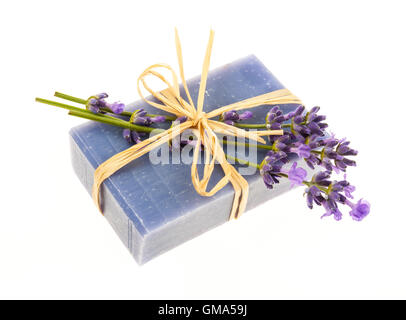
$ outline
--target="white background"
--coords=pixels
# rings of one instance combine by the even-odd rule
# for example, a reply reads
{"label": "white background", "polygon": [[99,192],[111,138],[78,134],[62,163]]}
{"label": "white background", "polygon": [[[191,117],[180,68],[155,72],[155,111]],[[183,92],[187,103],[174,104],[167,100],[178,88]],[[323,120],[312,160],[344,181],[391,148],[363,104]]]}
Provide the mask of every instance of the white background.
{"label": "white background", "polygon": [[[1,1],[0,8],[1,171],[0,180],[0,298],[124,298],[137,299],[160,298],[277,298],[406,298],[405,253],[406,234],[405,185],[405,121],[406,23],[404,2],[396,1],[187,1]],[[55,90],[82,97],[105,91],[110,93],[112,100],[137,101],[136,78],[145,67],[157,62],[166,62],[176,66],[173,29],[176,25],[179,30],[183,46],[187,78],[199,74],[210,26],[216,31],[212,68],[254,52],[280,80],[309,106],[321,105],[331,127],[338,136],[349,138],[359,152],[358,167],[349,169],[349,178],[357,187],[356,198],[364,197],[372,203],[371,215],[359,224],[346,215],[341,222],[319,218],[324,211],[319,208],[309,211],[302,196],[303,190],[297,189],[251,211],[237,221],[226,224],[170,251],[141,267],[137,265],[106,221],[98,212],[71,168],[67,130],[83,121],[66,115],[65,111],[33,102],[35,97],[51,98]]]}

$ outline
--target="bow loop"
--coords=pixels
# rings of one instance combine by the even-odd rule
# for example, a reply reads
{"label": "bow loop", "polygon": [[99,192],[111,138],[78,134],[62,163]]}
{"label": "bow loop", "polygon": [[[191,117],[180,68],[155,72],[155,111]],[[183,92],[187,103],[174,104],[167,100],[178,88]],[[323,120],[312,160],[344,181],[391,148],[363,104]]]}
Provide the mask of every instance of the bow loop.
{"label": "bow loop", "polygon": [[[176,74],[172,67],[166,64],[155,64],[145,69],[138,78],[138,84],[137,89],[140,96],[147,103],[154,107],[179,116],[186,116],[190,118],[194,117],[195,112],[193,107],[180,96],[180,90]],[[149,76],[152,76],[162,81],[168,88],[160,92],[155,92],[147,83],[145,78]],[[142,95],[141,85],[154,97],[162,103],[157,103],[147,99]],[[163,68],[169,70],[172,76],[172,82],[170,82],[159,72],[154,69]]]}

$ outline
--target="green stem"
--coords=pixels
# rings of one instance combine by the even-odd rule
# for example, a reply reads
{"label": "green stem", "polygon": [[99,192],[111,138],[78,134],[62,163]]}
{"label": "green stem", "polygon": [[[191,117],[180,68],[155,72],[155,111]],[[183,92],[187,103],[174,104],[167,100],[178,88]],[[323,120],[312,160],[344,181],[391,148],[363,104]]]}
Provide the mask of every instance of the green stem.
{"label": "green stem", "polygon": [[260,169],[260,165],[256,163],[248,162],[250,161],[240,159],[226,154],[226,157],[229,159],[239,162],[241,164],[247,165],[255,168]]}
{"label": "green stem", "polygon": [[[239,128],[256,129],[265,129],[267,128],[266,124],[251,124],[235,123],[234,126]],[[281,127],[284,128],[290,128],[291,125],[289,124],[282,124]]]}
{"label": "green stem", "polygon": [[[146,114],[147,117],[152,117],[163,116],[165,117],[165,121],[172,121],[176,120],[176,116],[156,115],[158,114]],[[131,117],[133,113],[133,112],[124,111],[118,115],[123,116]],[[114,112],[108,108],[100,108],[100,110],[105,112],[112,113]]]}
{"label": "green stem", "polygon": [[164,131],[166,130],[149,127],[146,127],[137,125],[115,118],[103,115],[96,114],[87,112],[83,110],[77,111],[71,110],[70,112],[69,110],[69,115],[75,116],[83,118],[90,120],[96,121],[107,124],[129,129],[134,131],[143,132],[149,133],[153,131]]}
{"label": "green stem", "polygon": [[151,117],[163,116],[165,117],[165,121],[174,121],[178,118],[175,116],[160,115],[154,114],[146,114],[146,116]]}
{"label": "green stem", "polygon": [[[320,186],[316,183],[311,181],[302,181],[302,184],[307,185],[305,186],[310,187],[314,185],[327,194],[328,194],[328,189],[325,188]],[[288,178],[288,174],[282,173],[278,173],[277,175],[281,177]]]}
{"label": "green stem", "polygon": [[308,187],[315,186],[327,194],[329,193],[328,189],[325,188],[312,181],[303,181],[302,183]]}
{"label": "green stem", "polygon": [[[50,105],[65,109],[72,111],[88,111],[81,108],[76,107],[65,104],[58,102],[45,99],[39,98],[35,98],[36,101],[41,103]],[[89,110],[88,112],[90,112]]]}
{"label": "green stem", "polygon": [[74,102],[86,105],[87,101],[83,99],[75,97],[65,94],[59,92],[55,92],[54,95],[56,97],[57,97]]}
{"label": "green stem", "polygon": [[239,146],[250,147],[255,147],[261,149],[269,150],[273,150],[272,146],[259,144],[252,144],[239,142],[235,142],[231,141],[223,140],[223,144]]}
{"label": "green stem", "polygon": [[234,126],[240,128],[256,129],[261,128],[266,128],[266,124],[246,124],[238,123],[234,123]]}
{"label": "green stem", "polygon": [[[131,117],[132,113],[133,112],[124,111],[118,115],[122,116]],[[103,108],[100,108],[101,111],[109,113],[114,114],[114,113],[111,109],[102,107]]]}
{"label": "green stem", "polygon": [[113,117],[103,114],[96,114],[90,111],[58,102],[40,98],[36,98],[36,101],[42,103],[50,105],[69,110],[69,114],[75,116],[104,123],[109,124],[142,132],[146,132],[148,133],[154,130],[160,130],[164,131],[163,129],[159,129],[132,124],[127,121],[117,118]]}
{"label": "green stem", "polygon": [[[87,100],[86,100],[69,95],[63,93],[57,92],[55,92],[53,96],[57,97],[74,102],[85,105],[87,104]],[[172,121],[176,120],[176,116],[166,116],[164,115],[166,121]],[[131,117],[132,113],[133,112],[124,111],[119,115]],[[112,109],[106,108],[101,108],[99,109],[105,112],[112,113],[113,113]],[[148,114],[145,116],[152,117],[160,116],[161,115],[152,114]]]}

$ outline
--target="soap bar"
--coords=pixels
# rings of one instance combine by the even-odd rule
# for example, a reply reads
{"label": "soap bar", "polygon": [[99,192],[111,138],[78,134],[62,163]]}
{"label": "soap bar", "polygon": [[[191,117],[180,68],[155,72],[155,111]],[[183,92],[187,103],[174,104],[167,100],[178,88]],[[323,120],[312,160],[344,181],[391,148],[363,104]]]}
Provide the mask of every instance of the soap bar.
{"label": "soap bar", "polygon": [[[212,197],[203,197],[196,192],[192,184],[189,164],[176,163],[152,164],[148,155],[144,155],[118,171],[105,181],[101,190],[104,215],[137,262],[142,264],[180,244],[228,221],[234,195],[234,190],[230,183]],[[255,56],[251,55],[213,70],[209,72],[204,104],[205,112],[258,95],[285,88]],[[122,136],[122,128],[93,122],[87,122],[70,130],[72,160],[74,169],[85,188],[91,193],[94,170],[107,159],[129,147],[128,143]],[[267,189],[257,169],[253,175],[251,170],[246,170],[251,174],[245,175],[240,171],[250,186],[247,211],[264,202],[290,189],[289,181],[285,178],[271,190]],[[252,118],[243,123],[264,123],[266,114],[271,106],[261,106],[250,110],[255,114]],[[154,108],[141,100],[127,106],[128,112],[142,107],[150,113],[165,114],[165,112]],[[200,76],[187,81],[192,99],[196,102],[198,95]],[[216,165],[209,188],[223,176],[221,168]],[[279,106],[284,113],[294,110],[298,105],[291,104]],[[259,149],[255,155],[260,163],[267,151]],[[237,152],[238,157],[250,160],[248,156]],[[185,97],[183,87],[180,94]],[[198,168],[202,173],[202,164]],[[241,169],[242,165],[234,165]]]}

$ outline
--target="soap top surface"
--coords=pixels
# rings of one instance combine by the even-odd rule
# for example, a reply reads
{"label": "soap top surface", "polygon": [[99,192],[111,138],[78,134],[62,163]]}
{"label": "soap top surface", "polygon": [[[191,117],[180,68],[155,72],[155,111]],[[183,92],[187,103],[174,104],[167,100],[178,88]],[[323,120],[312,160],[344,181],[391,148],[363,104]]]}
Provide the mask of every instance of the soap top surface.
{"label": "soap top surface", "polygon": [[[103,183],[108,188],[141,235],[148,233],[186,214],[195,208],[209,203],[228,193],[234,193],[231,183],[212,197],[201,197],[195,190],[191,181],[190,164],[151,164],[148,154],[137,159],[118,171]],[[269,92],[285,88],[262,63],[253,55],[249,56],[210,71],[208,77],[203,110],[207,112],[226,105]],[[72,129],[70,134],[92,166],[95,168],[114,155],[130,147],[128,143],[122,136],[122,128],[90,121]],[[264,123],[266,114],[271,106],[261,106],[250,110],[255,115],[250,119],[243,123]],[[155,114],[166,114],[165,112],[152,107],[143,101],[138,101],[127,106],[126,110],[130,111],[141,108]],[[200,82],[200,76],[187,81],[189,90],[196,105]],[[209,188],[223,176],[222,171],[217,164]],[[256,179],[261,179],[258,171],[253,175],[243,176],[249,183]],[[281,105],[282,112],[288,112],[294,109],[297,105]],[[259,150],[257,156],[259,163],[264,158],[265,150]],[[186,100],[184,91],[181,86],[181,94]],[[199,171],[202,172],[202,165],[199,165]]]}

